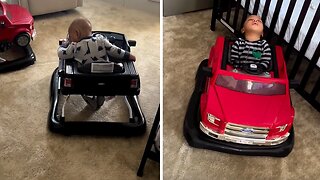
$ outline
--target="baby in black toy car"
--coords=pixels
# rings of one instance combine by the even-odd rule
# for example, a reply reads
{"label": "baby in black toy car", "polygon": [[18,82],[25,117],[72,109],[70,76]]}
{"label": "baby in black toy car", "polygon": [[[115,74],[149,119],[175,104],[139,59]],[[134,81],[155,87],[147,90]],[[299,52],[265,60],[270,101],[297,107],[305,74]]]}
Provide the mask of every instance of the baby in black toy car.
{"label": "baby in black toy car", "polygon": [[[58,57],[61,59],[69,59],[73,58],[80,63],[83,67],[87,64],[94,62],[110,62],[108,56],[110,56],[119,59],[135,61],[136,60],[135,56],[128,52],[116,46],[109,42],[107,38],[100,34],[92,34],[92,27],[91,23],[88,19],[84,18],[77,18],[73,20],[68,29],[68,36],[66,40],[62,41],[58,49]],[[94,109],[97,109],[106,100],[110,100],[115,96],[107,96],[109,97],[101,96],[92,96],[82,95],[83,99]],[[115,66],[112,68],[118,67],[118,71],[122,71],[123,65],[120,63],[115,63]]]}
{"label": "baby in black toy car", "polygon": [[124,50],[110,43],[107,38],[100,34],[92,34],[92,27],[91,23],[88,19],[82,18],[77,18],[73,20],[68,29],[68,35],[67,39],[62,42],[58,49],[58,57],[62,59],[68,59],[73,58],[82,64],[85,64],[97,61],[104,61],[109,62],[108,55],[120,59],[126,59],[134,61],[136,60],[135,56]]}
{"label": "baby in black toy car", "polygon": [[262,40],[263,34],[263,25],[262,21],[260,17],[256,15],[250,15],[246,20],[241,31],[245,38],[238,38],[232,46],[231,51],[230,63],[232,64],[234,68],[242,68],[247,67],[253,69],[260,69],[265,72],[270,71],[271,67],[271,50],[269,45],[266,40]]}

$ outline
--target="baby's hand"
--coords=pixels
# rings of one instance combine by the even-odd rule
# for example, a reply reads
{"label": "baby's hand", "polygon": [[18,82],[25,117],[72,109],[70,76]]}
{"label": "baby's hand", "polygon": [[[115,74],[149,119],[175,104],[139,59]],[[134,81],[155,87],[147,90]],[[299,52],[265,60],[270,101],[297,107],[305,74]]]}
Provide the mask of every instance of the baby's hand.
{"label": "baby's hand", "polygon": [[136,57],[134,55],[130,54],[129,56],[129,60],[134,61],[136,61]]}
{"label": "baby's hand", "polygon": [[59,41],[59,45],[63,47],[67,47],[69,45],[69,41],[66,39],[60,39]]}

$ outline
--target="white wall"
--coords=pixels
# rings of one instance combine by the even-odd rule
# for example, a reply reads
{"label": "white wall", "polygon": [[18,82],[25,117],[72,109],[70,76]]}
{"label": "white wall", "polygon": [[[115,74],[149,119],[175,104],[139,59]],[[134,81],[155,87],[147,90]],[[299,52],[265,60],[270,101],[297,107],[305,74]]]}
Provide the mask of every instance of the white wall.
{"label": "white wall", "polygon": [[213,2],[213,0],[163,0],[163,8],[164,8],[163,12],[164,16],[167,16],[179,14],[187,12],[199,10],[204,9],[212,8]]}
{"label": "white wall", "polygon": [[105,0],[105,1],[121,5],[128,8],[131,8],[139,10],[148,12],[156,15],[160,15],[160,0]]}
{"label": "white wall", "polygon": [[[160,15],[160,0],[103,0],[105,1],[121,5],[128,8],[138,9],[139,10],[148,12],[156,15]],[[18,0],[0,0],[3,1],[7,1],[8,3],[17,4],[18,4]],[[85,0],[84,0],[84,4],[85,2]]]}
{"label": "white wall", "polygon": [[0,1],[6,2],[12,4],[17,4],[18,2],[18,0],[2,0]]}

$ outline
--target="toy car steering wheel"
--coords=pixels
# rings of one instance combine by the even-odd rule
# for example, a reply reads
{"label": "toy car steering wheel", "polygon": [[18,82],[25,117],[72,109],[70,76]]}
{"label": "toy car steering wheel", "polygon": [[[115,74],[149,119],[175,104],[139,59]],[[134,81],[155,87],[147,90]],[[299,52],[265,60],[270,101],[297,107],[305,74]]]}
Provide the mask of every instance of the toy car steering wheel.
{"label": "toy car steering wheel", "polygon": [[109,42],[112,44],[114,44],[116,41],[116,37],[115,37],[111,35],[111,36],[108,37]]}
{"label": "toy car steering wheel", "polygon": [[262,67],[256,64],[252,63],[253,64],[247,64],[242,67],[242,71],[243,69],[246,73],[254,75],[259,75],[263,73],[264,71]]}
{"label": "toy car steering wheel", "polygon": [[105,38],[107,38],[110,43],[113,44],[116,42],[116,37],[111,35],[109,37],[104,34],[99,34],[101,35]]}

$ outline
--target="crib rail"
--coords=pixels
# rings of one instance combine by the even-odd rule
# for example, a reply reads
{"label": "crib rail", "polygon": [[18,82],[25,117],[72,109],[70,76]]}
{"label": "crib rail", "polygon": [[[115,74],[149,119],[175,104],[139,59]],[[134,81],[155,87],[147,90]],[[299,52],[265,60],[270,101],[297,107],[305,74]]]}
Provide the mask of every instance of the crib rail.
{"label": "crib rail", "polygon": [[[320,45],[319,43],[312,57],[308,59],[305,55],[307,51],[314,33],[320,21],[320,4],[317,8],[313,17],[308,31],[303,41],[299,51],[295,49],[294,45],[296,43],[311,2],[311,0],[305,0],[299,14],[299,16],[290,38],[288,42],[284,40],[285,34],[288,28],[289,22],[292,17],[294,9],[297,3],[297,0],[291,0],[288,6],[288,8],[281,27],[279,33],[274,32],[279,16],[281,8],[285,2],[282,0],[277,0],[272,18],[268,27],[265,26],[264,38],[272,44],[282,45],[283,47],[285,57],[287,64],[287,70],[289,79],[298,81],[299,85],[294,89],[300,94],[320,112],[320,69],[317,64],[320,54]],[[253,3],[252,0],[245,0],[245,3],[241,4],[241,0],[213,0],[213,7],[211,23],[211,30],[214,31],[216,26],[216,22],[219,21],[238,37],[241,36],[241,29],[242,25],[249,14],[258,14],[259,8],[260,0],[255,0]],[[261,15],[262,22],[266,22],[272,0],[266,0]],[[253,6],[252,13],[249,9],[250,5]]]}

